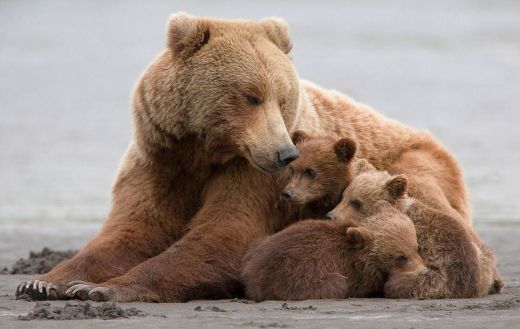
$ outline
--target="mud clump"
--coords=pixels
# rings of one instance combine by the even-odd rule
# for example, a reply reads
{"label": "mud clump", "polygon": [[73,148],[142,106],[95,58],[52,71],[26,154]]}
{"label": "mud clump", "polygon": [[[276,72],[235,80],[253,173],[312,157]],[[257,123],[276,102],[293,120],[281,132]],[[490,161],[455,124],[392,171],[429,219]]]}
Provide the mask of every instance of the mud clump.
{"label": "mud clump", "polygon": [[31,251],[27,259],[23,258],[20,259],[14,264],[10,270],[4,268],[0,273],[5,274],[43,274],[48,272],[55,266],[62,261],[70,258],[78,252],[73,250],[61,251],[56,251],[46,247],[39,252]]}
{"label": "mud clump", "polygon": [[71,320],[98,319],[109,320],[113,319],[135,317],[143,317],[149,315],[135,308],[124,309],[118,306],[114,303],[104,303],[98,306],[85,302],[76,303],[68,302],[63,306],[53,306],[47,302],[37,302],[32,312],[26,315],[20,316],[19,315],[18,320],[26,321],[37,320]]}
{"label": "mud clump", "polygon": [[313,310],[314,312],[318,308],[312,305],[306,306],[305,307],[289,306],[288,303],[284,303],[280,306],[282,307],[276,310],[288,310],[292,311],[299,310]]}
{"label": "mud clump", "polygon": [[208,306],[206,307],[198,306],[193,309],[196,311],[204,311],[221,312],[227,312],[227,311],[219,307],[215,306]]}

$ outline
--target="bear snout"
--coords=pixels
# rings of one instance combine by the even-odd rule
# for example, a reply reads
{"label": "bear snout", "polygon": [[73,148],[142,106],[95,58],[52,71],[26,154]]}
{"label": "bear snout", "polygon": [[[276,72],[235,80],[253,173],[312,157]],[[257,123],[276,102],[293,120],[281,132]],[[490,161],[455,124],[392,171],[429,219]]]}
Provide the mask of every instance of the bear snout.
{"label": "bear snout", "polygon": [[276,160],[279,167],[283,167],[287,165],[298,158],[299,157],[299,153],[296,147],[292,145],[288,145],[276,151]]}
{"label": "bear snout", "polygon": [[291,201],[293,199],[294,195],[294,191],[292,189],[288,188],[287,188],[282,191],[282,195],[287,201]]}

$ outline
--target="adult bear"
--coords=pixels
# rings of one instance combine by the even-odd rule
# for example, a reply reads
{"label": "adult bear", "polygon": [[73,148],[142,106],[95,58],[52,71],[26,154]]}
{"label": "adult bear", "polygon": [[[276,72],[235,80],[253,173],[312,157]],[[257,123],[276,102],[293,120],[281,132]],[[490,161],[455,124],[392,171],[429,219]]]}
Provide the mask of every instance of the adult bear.
{"label": "adult bear", "polygon": [[[308,82],[299,80],[288,54],[291,48],[287,25],[281,19],[271,18],[257,22],[198,18],[181,13],[170,16],[167,37],[167,47],[153,62],[137,83],[133,100],[135,136],[121,164],[113,190],[113,207],[101,231],[75,256],[34,281],[21,283],[16,295],[26,293],[37,299],[70,298],[101,300],[178,302],[199,298],[230,298],[240,293],[240,261],[246,245],[254,237],[275,232],[288,225],[296,216],[280,195],[288,180],[282,168],[298,156],[289,134],[299,128],[313,135],[349,136],[358,142],[358,157],[367,158],[376,168],[406,173],[410,179],[410,194],[431,205],[455,213],[470,223],[466,192],[460,170],[452,156],[427,133],[417,131],[391,120],[337,92],[324,90]],[[414,177],[421,177],[422,186],[414,186]]]}

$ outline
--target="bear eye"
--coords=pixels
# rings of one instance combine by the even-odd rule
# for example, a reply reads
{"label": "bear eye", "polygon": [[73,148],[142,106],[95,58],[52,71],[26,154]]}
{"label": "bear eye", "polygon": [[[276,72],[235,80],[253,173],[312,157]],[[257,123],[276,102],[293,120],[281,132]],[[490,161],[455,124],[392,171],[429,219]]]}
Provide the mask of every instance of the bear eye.
{"label": "bear eye", "polygon": [[403,255],[399,255],[395,257],[395,259],[397,262],[397,263],[401,264],[405,264],[408,260],[409,259],[405,256]]}
{"label": "bear eye", "polygon": [[350,206],[355,209],[358,210],[360,210],[362,208],[362,204],[360,200],[355,199],[350,201]]}
{"label": "bear eye", "polygon": [[307,168],[306,170],[305,168],[305,175],[311,178],[315,178],[317,174],[316,170],[315,170],[311,168]]}
{"label": "bear eye", "polygon": [[251,95],[246,95],[246,99],[249,104],[253,106],[257,106],[260,105],[261,101],[257,96]]}

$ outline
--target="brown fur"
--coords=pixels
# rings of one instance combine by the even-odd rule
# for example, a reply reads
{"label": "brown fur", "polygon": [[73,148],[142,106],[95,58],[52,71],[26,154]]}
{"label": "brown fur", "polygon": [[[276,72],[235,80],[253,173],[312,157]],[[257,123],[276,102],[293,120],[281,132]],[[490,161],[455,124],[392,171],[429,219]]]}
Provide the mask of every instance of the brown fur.
{"label": "brown fur", "polygon": [[[244,268],[242,276],[246,289],[246,294],[249,298],[259,301],[270,299],[279,300],[296,300],[329,298],[368,297],[382,293],[386,272],[396,276],[398,273],[419,272],[425,268],[417,251],[417,242],[413,223],[406,217],[387,203],[380,205],[373,221],[367,221],[361,228],[349,221],[339,221],[333,222],[310,220],[299,222],[273,235],[253,243],[244,257]],[[402,262],[401,257],[407,257],[406,261]]]}
{"label": "brown fur", "polygon": [[312,137],[302,131],[296,131],[293,135],[293,140],[299,151],[300,157],[289,165],[290,179],[282,193],[289,202],[301,207],[300,218],[323,218],[326,213],[334,208],[341,199],[342,192],[350,182],[353,176],[352,162],[356,151],[356,142],[349,138],[319,137]]}
{"label": "brown fur", "polygon": [[365,160],[361,160],[357,165],[358,174],[344,192],[342,202],[331,212],[336,219],[356,219],[362,223],[375,211],[374,204],[380,200],[388,201],[411,218],[416,228],[420,254],[429,268],[429,272],[423,276],[412,273],[400,273],[396,275],[390,275],[389,279],[385,286],[385,296],[393,298],[459,298],[480,297],[492,292],[499,292],[502,286],[502,282],[495,268],[495,259],[488,247],[484,245],[470,226],[455,216],[433,208],[416,199],[407,196],[407,178],[402,175],[393,176],[386,172],[378,171],[369,165]]}
{"label": "brown fur", "polygon": [[[291,46],[286,24],[279,19],[268,19],[256,22],[197,18],[179,12],[170,18],[165,48],[141,76],[135,88],[133,102],[135,137],[122,161],[113,190],[113,204],[103,229],[76,256],[39,278],[51,287],[54,298],[69,298],[64,294],[68,281],[81,279],[88,282],[85,289],[71,294],[78,298],[165,301],[183,301],[195,298],[218,298],[235,296],[238,286],[241,258],[247,244],[252,238],[278,231],[294,219],[294,208],[281,200],[280,192],[287,183],[286,177],[274,172],[282,166],[277,160],[279,150],[294,148],[289,136],[295,130],[302,129],[314,136],[348,136],[358,143],[358,156],[368,158],[380,169],[395,169],[430,180],[426,189],[441,197],[427,202],[457,211],[469,223],[469,207],[460,171],[452,156],[428,135],[386,118],[366,106],[336,92],[325,90],[299,79],[287,54]],[[38,294],[29,284],[24,293]],[[88,292],[96,286],[102,289],[89,296]]]}

